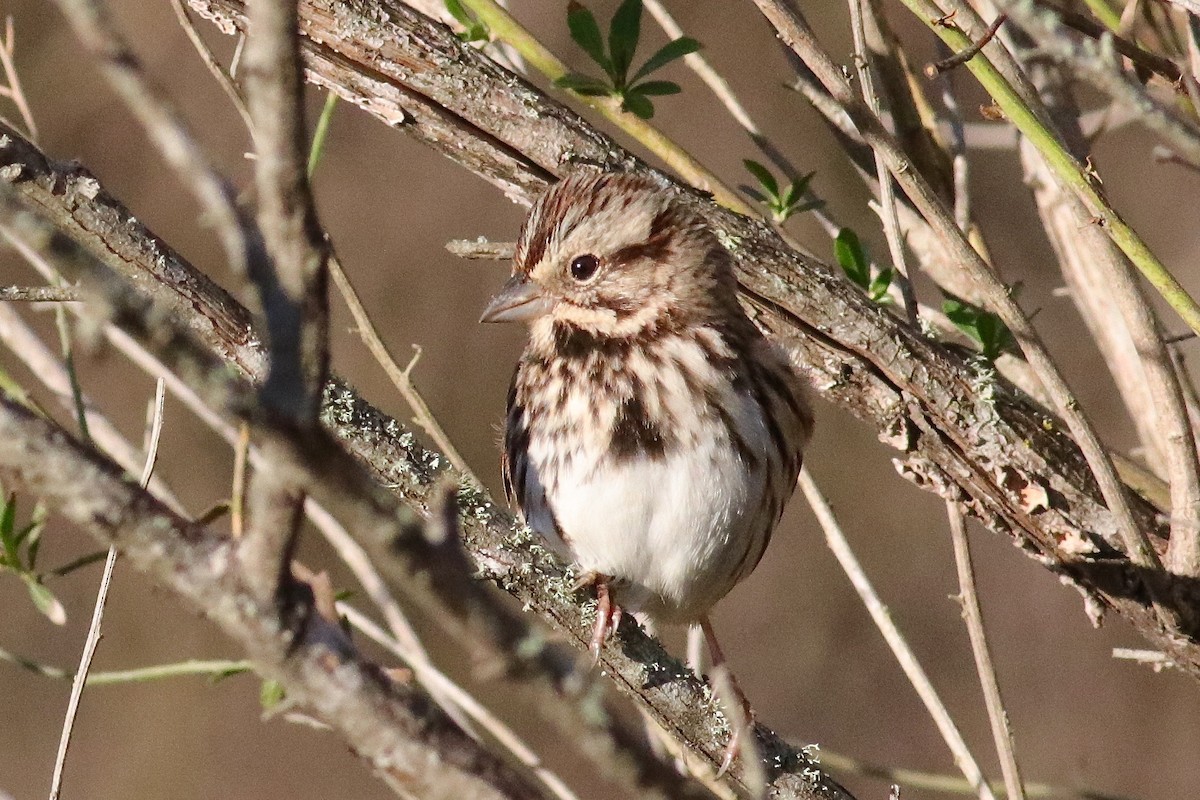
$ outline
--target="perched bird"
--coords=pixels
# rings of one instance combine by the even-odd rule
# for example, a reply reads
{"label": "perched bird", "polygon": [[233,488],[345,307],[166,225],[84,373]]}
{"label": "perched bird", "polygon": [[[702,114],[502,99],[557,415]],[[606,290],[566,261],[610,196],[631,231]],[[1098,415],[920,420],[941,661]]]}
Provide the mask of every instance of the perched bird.
{"label": "perched bird", "polygon": [[784,353],[760,333],[739,306],[731,257],[710,228],[652,180],[629,174],[575,174],[552,187],[534,205],[517,242],[512,276],[485,309],[481,322],[528,322],[531,337],[518,365],[509,395],[502,464],[506,492],[527,523],[564,556],[577,563],[598,594],[599,610],[592,646],[595,654],[619,623],[622,608],[667,623],[701,623],[716,662],[721,658],[707,616],[711,608],[756,567],[795,484],[814,419],[797,376]]}

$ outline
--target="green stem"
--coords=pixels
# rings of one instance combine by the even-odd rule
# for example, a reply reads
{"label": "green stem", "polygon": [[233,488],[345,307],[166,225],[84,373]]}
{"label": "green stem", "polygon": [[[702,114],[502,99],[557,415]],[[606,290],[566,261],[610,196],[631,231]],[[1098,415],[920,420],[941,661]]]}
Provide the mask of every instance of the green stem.
{"label": "green stem", "polygon": [[327,95],[313,135],[307,162],[306,171],[307,177],[311,180],[320,161],[338,99],[338,95],[331,91]]}
{"label": "green stem", "polygon": [[[87,685],[109,685],[148,682],[166,678],[193,675],[217,676],[241,673],[253,670],[251,662],[242,660],[189,660],[181,662],[150,666],[127,670],[89,673],[86,681]],[[0,648],[0,660],[8,661],[38,675],[58,680],[73,680],[74,672],[43,664]]]}
{"label": "green stem", "polygon": [[56,324],[60,340],[61,352],[68,375],[77,422],[81,436],[86,442],[91,442],[90,432],[88,427],[84,400],[74,361],[71,333],[65,307],[58,303],[55,307]]}
{"label": "green stem", "polygon": [[[1113,241],[1192,330],[1200,334],[1200,307],[1137,234],[1109,204],[1086,169],[1070,153],[1055,133],[1043,124],[986,56],[981,52],[965,63],[967,67],[1022,134],[1037,148],[1058,178],[1080,197],[1093,215],[1093,222],[1106,230]],[[956,52],[972,47],[973,41],[953,23],[939,24],[941,10],[927,0],[902,0],[906,6]]]}
{"label": "green stem", "polygon": [[[740,198],[738,194],[679,145],[646,121],[622,109],[620,100],[612,97],[590,97],[571,92],[572,96],[593,108],[656,155],[671,169],[693,186],[712,193],[715,201],[732,210],[751,217],[759,216],[757,212]],[[461,0],[485,25],[492,35],[511,46],[536,70],[552,81],[568,74],[566,66],[505,10],[492,0]]]}
{"label": "green stem", "polygon": [[1111,31],[1115,33],[1119,33],[1121,23],[1120,14],[1109,5],[1108,0],[1084,0],[1087,6],[1102,24]]}

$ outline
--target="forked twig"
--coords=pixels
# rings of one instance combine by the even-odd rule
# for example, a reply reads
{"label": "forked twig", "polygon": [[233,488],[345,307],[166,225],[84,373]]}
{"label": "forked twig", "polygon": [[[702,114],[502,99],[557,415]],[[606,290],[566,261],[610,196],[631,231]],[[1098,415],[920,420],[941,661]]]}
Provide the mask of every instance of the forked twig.
{"label": "forked twig", "polygon": [[853,552],[830,506],[806,468],[800,471],[799,485],[825,534],[828,545],[847,575],[875,624],[891,649],[898,663],[925,706],[951,752],[957,765],[977,792],[981,800],[995,800],[995,796],[958,729],[912,650],[894,622]]}
{"label": "forked twig", "polygon": [[372,355],[413,411],[415,423],[427,433],[435,444],[457,469],[477,484],[481,485],[434,415],[432,411],[412,380],[409,368],[401,368],[380,336],[338,259],[334,255],[329,262],[330,275],[343,298],[355,322],[355,330]]}

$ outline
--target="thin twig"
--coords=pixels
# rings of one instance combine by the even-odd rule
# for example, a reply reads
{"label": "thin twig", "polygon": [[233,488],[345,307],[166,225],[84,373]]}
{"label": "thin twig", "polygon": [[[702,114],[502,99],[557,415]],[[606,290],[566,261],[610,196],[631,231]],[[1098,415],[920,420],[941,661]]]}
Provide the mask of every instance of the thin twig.
{"label": "thin twig", "polygon": [[[196,675],[215,677],[231,675],[252,670],[252,663],[244,660],[188,660],[179,662],[121,670],[88,673],[85,686],[118,685],[150,682],[167,678]],[[75,672],[44,664],[0,648],[0,661],[6,661],[35,674],[56,680],[73,680]]]}
{"label": "thin twig", "polygon": [[[1043,53],[1119,103],[1136,109],[1140,122],[1167,140],[1182,157],[1200,165],[1200,124],[1156,100],[1140,82],[1126,72],[1116,55],[1118,50],[1111,34],[1107,34],[1098,41],[1070,36],[1057,13],[1049,9],[1007,0],[999,0],[1005,9],[1034,39]],[[1147,260],[1148,248],[1138,239],[1131,238],[1122,220],[1114,214],[1110,220],[1103,200],[1084,174],[1082,182],[1070,175],[1071,184],[1083,193],[1094,214],[1105,210],[1105,222],[1110,233],[1135,264],[1164,295],[1180,315],[1196,330],[1195,317],[1183,298],[1159,273],[1157,259]],[[976,75],[1004,109],[1006,115],[1024,131],[1023,121],[1013,116],[1017,111],[1010,108],[985,77]],[[1056,170],[1069,177],[1063,169],[1072,164],[1056,164]],[[977,59],[971,65],[973,71],[979,68]],[[1081,168],[1073,161],[1076,172]]]}
{"label": "thin twig", "polygon": [[[918,322],[918,305],[910,278],[905,253],[905,246],[899,224],[894,184],[882,154],[875,150],[874,158],[878,183],[881,215],[892,264],[896,272],[896,282],[899,286],[903,308],[910,324],[916,326]],[[855,63],[864,100],[876,116],[881,115],[883,103],[875,84],[871,55],[866,40],[864,17],[868,0],[849,0],[851,26],[855,52]]]}
{"label": "thin twig", "polygon": [[170,0],[180,25],[185,32],[202,61],[230,100],[249,132],[253,136],[254,126],[244,99],[237,86],[221,66],[215,55],[197,30],[185,5],[183,0]]}
{"label": "thin twig", "polygon": [[953,208],[955,222],[962,231],[969,235],[971,224],[970,184],[969,177],[970,164],[967,155],[967,140],[963,114],[956,95],[954,74],[945,74],[940,77],[941,97],[949,123],[949,143],[948,147],[952,160]]}
{"label": "thin twig", "polygon": [[946,58],[927,65],[925,72],[928,77],[932,78],[964,64],[982,52],[983,48],[993,39],[1003,23],[1008,19],[1007,14],[1002,13],[997,15],[983,36],[964,49]]}
{"label": "thin twig", "polygon": [[332,122],[333,115],[338,103],[338,95],[331,90],[327,94],[312,137],[306,164],[306,174],[309,180],[313,179],[317,167],[323,154],[325,145]]}
{"label": "thin twig", "polygon": [[[74,676],[55,763],[49,795],[50,800],[57,800],[60,796],[66,760],[71,740],[74,724],[92,660],[99,642],[106,601],[117,556],[116,544],[109,547],[100,584],[96,598],[92,617],[78,668]],[[159,439],[161,435],[165,388],[163,380],[159,379],[156,383],[154,411],[150,426],[146,458],[139,484],[142,489],[146,488],[152,475],[157,456]]]}
{"label": "thin twig", "polygon": [[1127,648],[1113,648],[1112,655],[1113,659],[1128,660],[1152,666],[1157,671],[1166,668],[1176,668],[1179,666],[1164,652],[1151,650]]}
{"label": "thin twig", "polygon": [[[834,752],[822,747],[820,751],[820,760],[823,765],[838,773],[863,776],[890,783],[900,784],[909,789],[951,794],[976,795],[977,791],[967,780],[956,775],[940,773],[866,762],[845,754]],[[1062,798],[1070,800],[1129,800],[1133,799],[1090,788],[1075,788],[1036,782],[1025,783],[1025,794],[1027,798]],[[994,781],[989,784],[997,797],[1003,797],[1005,789],[1002,782]]]}
{"label": "thin twig", "polygon": [[62,361],[67,373],[74,412],[80,436],[85,440],[90,441],[91,437],[89,430],[85,403],[75,363],[71,328],[67,317],[65,308],[60,304],[55,306],[55,320],[60,342]]}
{"label": "thin twig", "polygon": [[5,95],[11,99],[16,106],[20,114],[32,141],[36,142],[38,137],[37,126],[26,96],[20,82],[14,59],[15,53],[15,32],[12,16],[7,16],[5,22],[5,36],[3,42],[0,42],[0,61],[8,83]]}
{"label": "thin twig", "polygon": [[960,590],[959,599],[970,640],[977,671],[980,681],[1008,798],[1024,800],[1026,796],[1020,771],[1015,755],[1015,744],[1011,727],[1003,702],[986,635],[976,586],[974,569],[962,513],[956,503],[948,500],[946,504]]}
{"label": "thin twig", "polygon": [[413,411],[415,423],[429,435],[431,439],[457,469],[478,485],[478,480],[471,471],[467,463],[443,429],[411,378],[411,370],[415,363],[415,358],[406,369],[399,366],[373,324],[352,284],[342,268],[339,259],[332,257],[329,264],[330,274],[355,321],[355,330],[372,355]]}
{"label": "thin twig", "polygon": [[825,534],[827,543],[845,572],[908,679],[922,701],[954,757],[956,763],[982,800],[995,800],[995,796],[983,776],[978,764],[922,667],[893,620],[887,607],[883,604],[850,546],[828,503],[806,468],[801,470],[799,484]]}
{"label": "thin twig", "polygon": [[[28,366],[30,371],[59,401],[62,406],[74,414],[79,412],[71,377],[61,358],[54,355],[33,330],[12,307],[0,307],[0,338],[11,351]],[[144,464],[143,449],[131,444],[112,422],[103,415],[86,396],[82,395],[80,399],[90,439],[131,474],[139,472]],[[9,235],[8,229],[0,225],[0,233],[17,252],[48,279],[58,279],[52,268],[39,254],[31,250],[18,239]],[[155,476],[149,485],[155,495],[177,513],[184,514],[182,504],[165,482]]]}

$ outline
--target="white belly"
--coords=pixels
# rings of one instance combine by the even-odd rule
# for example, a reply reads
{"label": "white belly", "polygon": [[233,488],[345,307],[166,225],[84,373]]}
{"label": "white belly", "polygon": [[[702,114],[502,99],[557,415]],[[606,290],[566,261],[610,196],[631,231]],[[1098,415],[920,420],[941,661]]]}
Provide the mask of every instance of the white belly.
{"label": "white belly", "polygon": [[[727,593],[742,574],[747,558],[757,558],[762,543],[761,504],[766,485],[765,457],[749,466],[714,423],[700,437],[657,458],[641,456],[618,461],[595,444],[577,453],[559,473],[547,499],[572,556],[582,569],[613,577],[617,601],[631,611],[642,611],[664,622],[694,621]],[[768,435],[757,413],[757,405],[747,398],[736,417],[740,433],[753,452],[765,453]],[[552,522],[530,513],[529,524],[554,538]],[[540,453],[535,446],[530,452],[532,466],[546,463],[550,453]]]}

